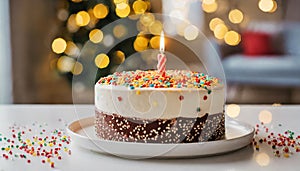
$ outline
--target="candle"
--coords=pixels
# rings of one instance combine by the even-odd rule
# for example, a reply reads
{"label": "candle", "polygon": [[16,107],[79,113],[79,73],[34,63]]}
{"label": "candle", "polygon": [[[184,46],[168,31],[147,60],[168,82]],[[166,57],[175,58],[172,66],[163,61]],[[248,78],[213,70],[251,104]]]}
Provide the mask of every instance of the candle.
{"label": "candle", "polygon": [[165,54],[164,53],[165,46],[164,39],[164,33],[162,30],[160,38],[160,52],[157,57],[158,59],[157,69],[160,74],[165,75],[166,65],[166,63],[167,59]]}

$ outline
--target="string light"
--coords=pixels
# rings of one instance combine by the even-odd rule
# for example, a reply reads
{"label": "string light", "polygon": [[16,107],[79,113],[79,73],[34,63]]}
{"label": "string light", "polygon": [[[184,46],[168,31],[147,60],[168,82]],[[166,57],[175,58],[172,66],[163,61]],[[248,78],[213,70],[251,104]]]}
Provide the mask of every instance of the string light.
{"label": "string light", "polygon": [[219,24],[224,24],[224,21],[222,19],[218,18],[213,18],[209,23],[209,27],[211,31],[214,31],[216,26]]}
{"label": "string light", "polygon": [[99,3],[101,4],[97,4],[93,9],[93,13],[96,18],[101,19],[105,18],[108,14],[109,11],[107,6],[103,4]]}
{"label": "string light", "polygon": [[84,26],[88,25],[88,24],[90,21],[90,17],[88,13],[89,12],[83,11],[81,11],[77,13],[76,16],[76,24],[79,26]]}
{"label": "string light", "polygon": [[95,63],[97,67],[101,69],[104,68],[105,68],[109,65],[110,61],[109,57],[105,54],[103,53],[99,54],[98,54],[95,59]]}
{"label": "string light", "polygon": [[133,5],[133,9],[136,15],[137,14],[142,14],[146,11],[148,7],[146,3],[147,2],[145,2],[141,0],[138,0],[134,2]]}
{"label": "string light", "polygon": [[231,22],[235,24],[241,23],[243,19],[243,14],[240,10],[236,9],[234,9],[230,11],[228,17]]}
{"label": "string light", "polygon": [[239,44],[241,40],[241,38],[240,34],[235,31],[229,31],[225,34],[224,39],[226,44],[233,46],[235,46]]}
{"label": "string light", "polygon": [[224,24],[219,24],[215,27],[214,32],[214,36],[218,39],[223,39],[225,35],[228,31],[228,29],[226,25]]}
{"label": "string light", "polygon": [[89,38],[91,42],[92,41],[94,43],[100,43],[103,39],[103,32],[101,30],[97,29],[93,29],[89,34]]}
{"label": "string light", "polygon": [[67,46],[67,45],[66,41],[62,38],[57,38],[53,40],[52,44],[52,48],[53,52],[54,52],[58,54],[63,53],[65,50]]}
{"label": "string light", "polygon": [[116,5],[115,13],[116,11],[116,13],[119,17],[124,18],[128,16],[130,12],[130,8],[128,4],[123,2],[124,3],[120,3]]}

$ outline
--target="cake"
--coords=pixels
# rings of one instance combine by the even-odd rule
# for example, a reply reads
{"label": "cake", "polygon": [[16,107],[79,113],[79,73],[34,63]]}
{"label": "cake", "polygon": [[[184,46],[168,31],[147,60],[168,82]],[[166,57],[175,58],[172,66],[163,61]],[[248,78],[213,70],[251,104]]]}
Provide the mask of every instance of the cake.
{"label": "cake", "polygon": [[224,107],[225,99],[224,86],[220,80],[202,73],[185,70],[167,70],[163,75],[154,70],[144,71],[138,70],[136,71],[128,71],[118,72],[99,79],[95,86],[95,126],[97,137],[106,140],[128,142],[159,143],[187,143],[213,141],[225,138],[225,124]]}

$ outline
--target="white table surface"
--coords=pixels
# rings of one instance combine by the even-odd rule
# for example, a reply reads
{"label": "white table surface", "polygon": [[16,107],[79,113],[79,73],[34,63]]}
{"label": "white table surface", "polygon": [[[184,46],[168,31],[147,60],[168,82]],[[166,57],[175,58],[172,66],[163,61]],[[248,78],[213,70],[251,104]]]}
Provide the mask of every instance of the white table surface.
{"label": "white table surface", "polygon": [[[38,158],[33,158],[30,165],[23,160],[6,160],[0,157],[0,171],[13,171],[18,170],[27,171],[65,170],[63,171],[76,170],[131,170],[147,171],[168,170],[176,171],[187,170],[224,170],[228,171],[243,170],[300,170],[300,153],[295,153],[288,158],[282,157],[279,158],[274,156],[271,149],[266,146],[258,151],[254,150],[251,146],[246,147],[240,150],[227,154],[216,156],[187,159],[156,159],[134,160],[125,159],[108,155],[104,155],[86,150],[71,144],[70,148],[73,154],[56,163],[55,169],[46,164],[42,164]],[[0,105],[0,133],[4,134],[8,132],[8,128],[13,124],[27,125],[35,122],[48,124],[48,128],[55,128],[63,126],[59,119],[69,123],[83,117],[92,116],[94,113],[94,107],[91,105],[6,105]],[[296,136],[300,134],[300,105],[285,105],[281,106],[261,105],[241,105],[241,110],[239,115],[236,119],[255,125],[260,122],[258,117],[261,110],[269,110],[272,114],[272,123],[265,125],[270,128],[270,131],[282,133],[285,130],[293,130]],[[261,153],[266,153],[270,160],[267,166],[260,166],[257,156]],[[283,126],[278,126],[280,124]]]}

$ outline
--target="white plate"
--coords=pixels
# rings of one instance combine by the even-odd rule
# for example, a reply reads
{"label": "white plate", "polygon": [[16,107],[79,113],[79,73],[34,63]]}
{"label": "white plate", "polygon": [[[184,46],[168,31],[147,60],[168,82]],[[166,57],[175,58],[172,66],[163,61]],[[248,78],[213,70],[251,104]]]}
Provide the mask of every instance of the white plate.
{"label": "white plate", "polygon": [[78,146],[97,152],[115,155],[117,156],[135,159],[150,158],[154,157],[157,158],[183,158],[187,157],[208,156],[220,154],[229,152],[237,150],[249,145],[252,140],[254,133],[254,128],[248,124],[237,121],[231,120],[226,120],[226,139],[222,140],[206,142],[194,143],[166,144],[145,143],[123,142],[110,141],[104,140],[97,138],[95,134],[94,121],[94,117],[89,117],[78,120],[70,124],[67,129],[73,143]]}

